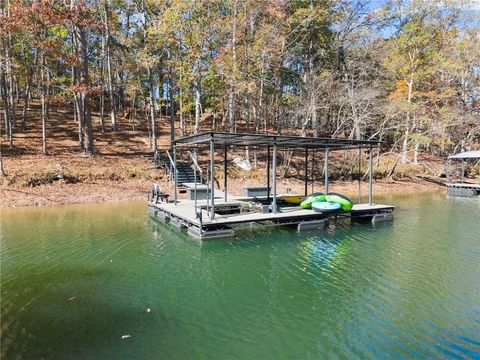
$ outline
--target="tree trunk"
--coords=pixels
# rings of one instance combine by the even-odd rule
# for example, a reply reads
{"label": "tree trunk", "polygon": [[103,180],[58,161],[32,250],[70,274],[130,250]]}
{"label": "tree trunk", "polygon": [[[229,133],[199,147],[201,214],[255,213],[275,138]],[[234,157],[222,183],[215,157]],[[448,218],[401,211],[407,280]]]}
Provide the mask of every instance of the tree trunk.
{"label": "tree trunk", "polygon": [[201,99],[200,80],[197,79],[195,86],[195,124],[194,133],[198,135],[199,129],[200,116],[201,108]]}
{"label": "tree trunk", "polygon": [[[73,93],[74,101],[74,111],[77,122],[78,128],[78,134],[79,146],[80,150],[84,150],[84,136],[83,132],[84,114],[83,106],[80,95],[77,90]],[[72,81],[74,86],[78,86],[79,82],[78,76],[78,69],[72,65],[72,75],[73,73]]]}
{"label": "tree trunk", "polygon": [[170,135],[171,141],[175,141],[175,121],[174,117],[175,113],[174,92],[173,87],[173,78],[172,71],[170,68],[169,70],[168,84],[169,90],[169,102],[170,108],[169,106],[170,118]]}
{"label": "tree trunk", "polygon": [[26,124],[27,112],[29,103],[29,99],[31,86],[31,81],[29,77],[25,91],[24,97],[24,101],[22,117],[22,125],[21,127],[24,131],[26,128]]}
{"label": "tree trunk", "polygon": [[228,106],[229,112],[230,132],[235,132],[236,126],[236,120],[235,116],[236,112],[235,95],[235,88],[236,66],[236,30],[237,26],[238,6],[238,1],[234,0],[233,9],[232,35],[232,75],[230,81],[230,85]]}
{"label": "tree trunk", "polygon": [[[22,129],[24,130],[26,129],[26,125],[27,111],[29,110],[30,102],[31,91],[33,79],[34,72],[30,69],[31,70],[27,70],[27,84],[24,96],[24,103],[22,117]],[[34,68],[36,67],[38,59],[38,51],[36,51],[34,57],[34,65],[33,63]]]}
{"label": "tree trunk", "polygon": [[[85,30],[83,26],[77,23],[73,25],[73,42],[76,56],[79,63],[77,70],[77,85],[80,89],[79,95],[77,93],[79,108],[79,123],[82,122],[82,129],[84,141],[84,152],[85,156],[92,156],[94,152],[93,135],[91,109],[89,95],[89,90],[90,86],[89,77],[88,54],[87,41]],[[75,0],[71,0],[72,8],[75,3]]]}
{"label": "tree trunk", "polygon": [[150,95],[149,93],[150,103],[150,111],[151,133],[151,150],[154,152],[158,151],[157,150],[157,144],[156,125],[156,121],[155,100],[155,96],[153,78],[152,73],[150,68],[148,68],[149,87]]}
{"label": "tree trunk", "polygon": [[[100,86],[101,90],[100,97],[100,120],[101,132],[104,133],[105,131],[104,116],[105,118],[105,91],[104,86],[105,88],[105,61],[106,43],[105,36],[102,37],[101,46],[100,69]],[[100,0],[98,5],[100,9],[101,7]]]}
{"label": "tree trunk", "polygon": [[[407,160],[408,146],[408,140],[410,133],[411,129],[410,128],[411,119],[410,108],[408,108],[406,113],[405,128],[403,144],[402,155],[402,163],[405,164]],[[412,75],[409,82],[408,83],[408,97],[407,95],[408,106],[410,107],[412,101],[413,85],[413,73]]]}
{"label": "tree trunk", "polygon": [[180,110],[180,114],[179,112],[180,120],[180,131],[182,138],[185,134],[185,123],[183,111],[183,95],[181,87],[180,90],[179,102]]}
{"label": "tree trunk", "polygon": [[41,88],[41,101],[42,135],[42,152],[44,155],[48,155],[47,145],[46,130],[46,126],[48,119],[47,105],[47,101],[46,96],[47,98],[46,74],[46,63],[43,50],[40,59],[40,80],[41,80],[40,84]]}
{"label": "tree trunk", "polygon": [[13,147],[13,142],[12,129],[10,115],[10,106],[7,94],[7,90],[6,77],[3,71],[3,63],[0,57],[0,84],[2,88],[1,95],[2,93],[2,98],[4,106],[4,117],[6,133],[7,137],[9,140],[9,146],[11,150]]}
{"label": "tree trunk", "polygon": [[414,153],[413,160],[413,164],[416,165],[418,164],[418,159],[419,147],[419,143],[417,139],[415,142]]}
{"label": "tree trunk", "polygon": [[8,176],[7,175],[5,171],[4,172],[3,160],[1,150],[1,144],[0,146],[0,175],[4,177]]}
{"label": "tree trunk", "polygon": [[10,109],[10,128],[16,126],[16,103],[14,94],[14,90],[15,86],[14,83],[14,79],[12,71],[11,49],[12,45],[12,40],[11,35],[8,35],[5,54],[6,55],[5,62],[6,74],[7,92]]}
{"label": "tree trunk", "polygon": [[111,126],[113,131],[117,131],[117,123],[115,107],[115,99],[113,87],[112,74],[111,66],[110,45],[110,36],[108,20],[108,0],[106,0],[103,8],[104,12],[103,21],[104,19],[104,32],[106,51],[107,79],[107,84],[109,92],[111,109],[110,111],[111,121]]}

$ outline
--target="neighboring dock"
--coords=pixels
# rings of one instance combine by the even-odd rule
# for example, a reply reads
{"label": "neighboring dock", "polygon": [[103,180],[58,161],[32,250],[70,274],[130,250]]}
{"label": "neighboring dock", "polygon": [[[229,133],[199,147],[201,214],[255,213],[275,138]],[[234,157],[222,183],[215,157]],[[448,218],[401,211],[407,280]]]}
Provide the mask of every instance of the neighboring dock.
{"label": "neighboring dock", "polygon": [[473,197],[480,196],[480,184],[458,183],[448,183],[446,184],[447,188],[447,194],[451,196],[468,197]]}
{"label": "neighboring dock", "polygon": [[[373,204],[373,182],[372,149],[378,148],[382,142],[375,140],[361,140],[270,135],[209,132],[186,137],[171,141],[173,156],[167,151],[169,161],[167,165],[174,183],[173,201],[168,201],[169,194],[159,193],[155,187],[148,204],[150,213],[157,218],[168,220],[171,224],[181,228],[187,228],[190,236],[204,240],[235,235],[235,228],[243,224],[253,224],[278,226],[282,225],[295,226],[298,231],[323,228],[329,220],[348,219],[352,221],[368,220],[374,223],[392,220],[394,207],[389,205]],[[323,153],[324,192],[329,193],[329,152],[337,150],[358,150],[359,160],[366,149],[369,162],[369,170],[368,203],[354,205],[350,211],[318,212],[311,209],[304,209],[281,202],[283,196],[277,195],[277,149],[303,150],[305,155],[305,193],[298,196],[307,195],[309,154],[313,156],[315,151]],[[229,147],[267,148],[266,184],[253,188],[246,189],[245,196],[233,196],[228,193],[227,159]],[[187,151],[192,161],[191,167],[195,172],[189,176],[185,176],[185,165],[180,169],[177,160],[179,147],[195,148],[196,153],[201,146],[210,150],[210,162],[203,171],[189,150]],[[216,184],[215,147],[220,147],[223,158],[224,183],[222,189]],[[178,182],[183,178],[197,178],[198,173],[204,183]],[[178,192],[180,185],[185,189],[188,199],[178,199]],[[359,166],[359,176],[363,173]]]}
{"label": "neighboring dock", "polygon": [[446,183],[448,196],[469,197],[476,197],[480,195],[480,184],[476,184],[464,182],[465,174],[465,161],[477,161],[477,164],[480,157],[480,151],[466,151],[449,157],[449,161],[456,160],[461,160],[461,181],[453,183]]}

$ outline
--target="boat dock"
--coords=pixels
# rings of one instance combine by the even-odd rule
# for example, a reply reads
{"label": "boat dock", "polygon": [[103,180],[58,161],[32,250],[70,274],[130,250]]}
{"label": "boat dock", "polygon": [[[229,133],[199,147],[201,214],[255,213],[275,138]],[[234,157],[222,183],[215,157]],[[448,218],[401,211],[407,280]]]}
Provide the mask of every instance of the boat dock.
{"label": "boat dock", "polygon": [[480,196],[480,184],[458,183],[448,183],[446,184],[447,188],[447,193],[449,196],[470,197]]}
{"label": "boat dock", "polygon": [[467,151],[453,155],[448,157],[450,163],[453,160],[461,160],[461,178],[459,182],[451,182],[446,184],[447,188],[447,193],[449,196],[466,197],[476,197],[480,195],[480,184],[474,183],[465,182],[465,162],[470,161],[478,161],[480,158],[480,151],[476,151]]}
{"label": "boat dock", "polygon": [[[373,199],[373,149],[380,148],[381,142],[377,140],[364,140],[253,134],[213,132],[208,132],[180,138],[171,142],[172,156],[167,152],[169,161],[168,165],[173,181],[173,200],[168,200],[170,194],[158,193],[158,187],[154,187],[148,206],[149,213],[156,218],[163,219],[180,228],[187,228],[190,236],[203,240],[234,236],[236,228],[243,224],[256,224],[266,226],[295,226],[298,231],[309,229],[321,229],[330,221],[340,219],[348,219],[352,221],[370,221],[374,223],[393,220],[394,207],[390,205],[374,204]],[[304,179],[304,194],[295,196],[299,198],[308,195],[309,154],[313,160],[315,150],[323,155],[323,168],[324,180],[321,188],[325,194],[329,193],[329,152],[337,150],[356,150],[360,160],[365,149],[369,163],[368,180],[368,203],[354,204],[352,209],[348,211],[339,210],[318,212],[311,209],[303,209],[297,204],[289,204],[282,201],[282,196],[277,193],[277,161],[279,149],[287,150],[304,151],[305,158]],[[228,193],[228,151],[239,147],[262,148],[267,149],[266,183],[245,189],[245,196],[234,196]],[[197,163],[198,158],[193,156],[191,152],[187,150],[192,162],[191,167],[194,173],[186,176],[184,163],[181,168],[177,159],[180,149],[193,148],[197,154],[201,147],[209,152],[210,160],[204,169]],[[223,169],[223,183],[221,186],[215,176],[218,167]],[[198,173],[205,183],[181,182],[177,179],[197,179]],[[184,188],[188,199],[178,199],[179,186]],[[224,156],[219,167],[215,161],[216,155],[215,146],[218,152]],[[358,170],[360,179],[363,172],[359,164]],[[311,172],[315,171],[312,164]]]}
{"label": "boat dock", "polygon": [[198,201],[196,208],[192,200],[177,201],[177,206],[173,203],[156,203],[150,200],[148,204],[150,214],[159,219],[167,221],[179,228],[187,228],[189,235],[195,238],[205,240],[231,236],[235,236],[235,227],[247,223],[252,223],[262,226],[294,226],[299,231],[310,229],[321,229],[330,221],[341,219],[349,219],[353,221],[370,221],[374,223],[392,220],[394,207],[389,205],[373,204],[355,204],[350,212],[330,213],[321,213],[308,209],[302,209],[298,207],[280,207],[278,213],[252,211],[250,208],[252,199],[238,197],[225,202],[221,200],[215,205],[216,213],[212,220],[206,201]]}

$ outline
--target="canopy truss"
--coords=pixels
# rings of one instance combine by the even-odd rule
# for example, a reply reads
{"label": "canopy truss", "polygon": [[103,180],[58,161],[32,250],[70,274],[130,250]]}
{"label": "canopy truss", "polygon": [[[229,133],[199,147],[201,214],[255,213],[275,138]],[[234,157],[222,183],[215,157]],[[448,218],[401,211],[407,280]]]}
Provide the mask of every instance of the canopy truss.
{"label": "canopy truss", "polygon": [[172,146],[182,146],[206,144],[213,142],[214,145],[265,146],[276,146],[280,148],[297,148],[320,149],[356,149],[360,147],[368,148],[379,147],[382,142],[378,140],[358,140],[337,138],[321,137],[308,137],[258,134],[240,133],[212,132],[207,132],[194,135],[183,137],[176,140],[172,141]]}

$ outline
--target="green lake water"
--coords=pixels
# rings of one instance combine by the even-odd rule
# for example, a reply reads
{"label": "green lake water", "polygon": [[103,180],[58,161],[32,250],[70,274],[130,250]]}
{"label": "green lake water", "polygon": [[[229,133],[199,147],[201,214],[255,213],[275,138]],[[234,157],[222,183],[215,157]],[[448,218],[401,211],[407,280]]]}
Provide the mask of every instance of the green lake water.
{"label": "green lake water", "polygon": [[184,232],[149,218],[144,202],[5,209],[0,210],[1,260],[1,359],[345,359],[480,358],[480,199],[446,198],[443,193],[377,199],[397,206],[394,222],[375,227],[369,224],[338,224],[322,231],[298,234],[291,228],[264,228],[240,231],[236,239],[199,243],[192,240]]}

